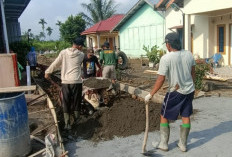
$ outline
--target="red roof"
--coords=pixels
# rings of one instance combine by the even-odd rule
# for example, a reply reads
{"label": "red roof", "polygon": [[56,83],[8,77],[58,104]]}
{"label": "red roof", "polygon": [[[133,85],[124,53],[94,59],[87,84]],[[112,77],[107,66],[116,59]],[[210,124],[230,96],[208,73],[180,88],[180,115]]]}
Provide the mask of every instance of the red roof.
{"label": "red roof", "polygon": [[97,23],[88,29],[81,33],[81,35],[85,35],[90,34],[102,32],[110,32],[121,20],[124,16],[125,15],[119,14],[118,15],[114,15],[111,17],[105,20],[103,20]]}

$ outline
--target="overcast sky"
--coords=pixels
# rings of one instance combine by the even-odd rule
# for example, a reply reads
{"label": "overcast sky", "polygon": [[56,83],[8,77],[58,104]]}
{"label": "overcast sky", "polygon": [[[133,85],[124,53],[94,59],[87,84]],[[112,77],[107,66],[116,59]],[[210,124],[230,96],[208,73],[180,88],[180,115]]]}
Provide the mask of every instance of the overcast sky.
{"label": "overcast sky", "polygon": [[[91,1],[89,0],[31,0],[27,7],[24,11],[19,20],[21,26],[21,30],[22,34],[28,30],[29,29],[31,29],[31,31],[34,35],[38,35],[42,30],[41,25],[37,23],[39,22],[41,18],[44,18],[47,23],[47,25],[45,25],[45,30],[49,25],[53,30],[53,32],[51,36],[51,39],[55,39],[55,40],[59,38],[59,33],[58,26],[54,24],[58,21],[58,20],[63,22],[71,15],[76,15],[80,12],[85,12],[87,11],[82,9],[81,3],[88,3]],[[116,4],[120,5],[117,8],[117,13],[121,13],[125,14],[130,9],[131,9],[138,0],[115,0]],[[48,36],[47,39],[49,38]]]}

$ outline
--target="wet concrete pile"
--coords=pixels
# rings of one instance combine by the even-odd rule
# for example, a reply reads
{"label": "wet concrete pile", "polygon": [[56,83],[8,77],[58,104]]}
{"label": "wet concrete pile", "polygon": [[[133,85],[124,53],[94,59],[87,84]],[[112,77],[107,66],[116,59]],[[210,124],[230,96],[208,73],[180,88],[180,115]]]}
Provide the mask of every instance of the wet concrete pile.
{"label": "wet concrete pile", "polygon": [[83,81],[83,86],[87,86],[86,87],[98,89],[103,88],[107,88],[109,87],[111,83],[108,79],[99,78],[91,77],[93,78],[89,78]]}
{"label": "wet concrete pile", "polygon": [[[145,130],[145,106],[144,102],[139,101],[132,98],[127,93],[123,93],[120,99],[116,100],[113,105],[109,108],[103,108],[97,111],[91,116],[87,116],[83,115],[81,121],[76,125],[74,127],[71,133],[77,137],[80,137],[86,139],[90,139],[94,141],[105,140],[109,140],[115,137],[115,136],[120,137],[127,137],[127,136],[139,134]],[[160,113],[161,104],[153,104],[151,103],[149,107],[150,119],[150,131],[153,131],[159,129]]]}

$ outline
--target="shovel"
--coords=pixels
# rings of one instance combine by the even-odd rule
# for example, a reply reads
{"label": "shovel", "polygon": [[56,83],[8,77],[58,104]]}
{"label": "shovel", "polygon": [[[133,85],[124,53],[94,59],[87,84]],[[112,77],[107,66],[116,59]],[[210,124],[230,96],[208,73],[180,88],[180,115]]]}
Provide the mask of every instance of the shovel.
{"label": "shovel", "polygon": [[146,156],[148,156],[152,155],[152,153],[147,151],[146,149],[146,145],[148,136],[149,124],[149,102],[145,102],[146,114],[146,125],[144,139],[142,149],[142,154]]}

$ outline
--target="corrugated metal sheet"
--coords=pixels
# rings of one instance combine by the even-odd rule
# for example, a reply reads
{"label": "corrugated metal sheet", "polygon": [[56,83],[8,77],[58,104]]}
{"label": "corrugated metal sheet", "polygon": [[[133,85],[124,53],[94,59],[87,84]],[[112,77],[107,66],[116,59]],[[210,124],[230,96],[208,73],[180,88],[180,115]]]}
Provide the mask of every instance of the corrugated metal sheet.
{"label": "corrugated metal sheet", "polygon": [[4,2],[4,6],[6,19],[10,19],[8,18],[14,19],[18,19],[20,17],[24,10],[27,6],[29,4],[30,0],[5,0]]}
{"label": "corrugated metal sheet", "polygon": [[91,34],[95,33],[104,32],[110,32],[113,27],[125,16],[121,14],[117,14],[119,15],[115,15],[105,20],[99,22],[93,26],[81,33],[81,35]]}

